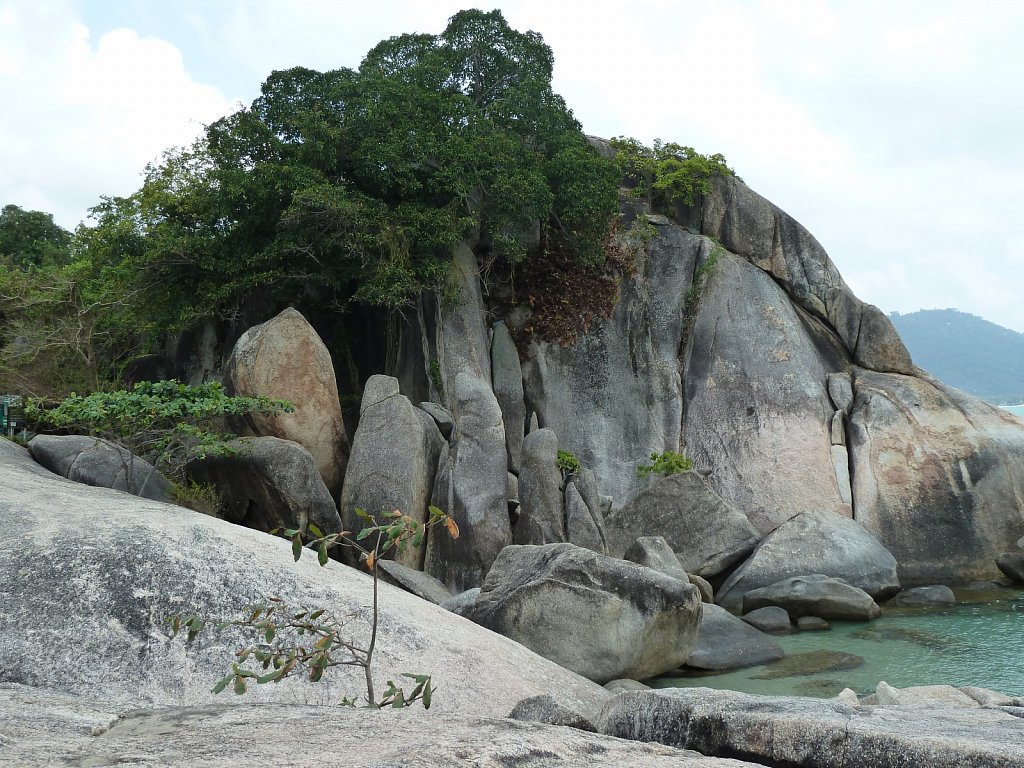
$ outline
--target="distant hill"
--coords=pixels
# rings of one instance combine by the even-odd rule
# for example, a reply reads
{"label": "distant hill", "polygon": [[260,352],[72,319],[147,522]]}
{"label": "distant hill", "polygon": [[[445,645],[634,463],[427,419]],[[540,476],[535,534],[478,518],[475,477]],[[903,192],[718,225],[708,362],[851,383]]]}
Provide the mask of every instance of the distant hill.
{"label": "distant hill", "polygon": [[903,314],[893,312],[890,317],[916,364],[944,382],[995,404],[1024,403],[1024,334],[1000,326],[976,316],[953,309],[935,309]]}

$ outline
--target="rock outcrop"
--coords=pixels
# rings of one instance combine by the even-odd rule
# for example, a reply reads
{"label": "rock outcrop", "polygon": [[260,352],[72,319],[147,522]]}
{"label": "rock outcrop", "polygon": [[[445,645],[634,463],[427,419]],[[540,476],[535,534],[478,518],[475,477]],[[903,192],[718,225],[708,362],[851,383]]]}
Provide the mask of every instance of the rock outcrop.
{"label": "rock outcrop", "polygon": [[[287,541],[167,504],[69,482],[38,466],[23,448],[0,439],[0,462],[5,480],[0,489],[0,650],[0,681],[82,696],[120,708],[225,703],[209,691],[234,660],[234,650],[256,636],[210,630],[188,649],[183,638],[169,639],[166,617],[176,614],[235,619],[247,608],[275,596],[297,603],[328,608],[346,620],[346,630],[357,643],[369,637],[372,598],[371,577],[332,560],[321,569],[313,552],[295,563]],[[556,690],[564,705],[588,712],[608,695],[602,688],[508,640],[390,585],[380,584],[380,626],[374,663],[378,687],[405,671],[430,673],[439,690],[432,703],[437,710],[503,718],[523,698]],[[364,690],[362,669],[336,667],[313,687],[301,677],[266,686],[253,686],[244,701],[331,703]]]}
{"label": "rock outcrop", "polygon": [[711,671],[722,671],[767,663],[783,658],[785,654],[778,642],[753,626],[734,616],[724,609],[715,605],[704,605],[697,641],[694,651],[686,661],[685,666],[690,668]]}
{"label": "rock outcrop", "polygon": [[815,574],[782,580],[771,585],[747,592],[742,598],[742,610],[747,612],[768,606],[782,607],[793,618],[810,616],[827,619],[862,621],[877,618],[881,612],[879,607],[867,593],[840,580],[820,574]]}
{"label": "rock outcrop", "polygon": [[710,756],[742,756],[765,765],[781,765],[801,768],[903,768],[907,766],[927,766],[931,768],[1006,768],[1024,763],[1024,745],[1019,718],[998,710],[943,707],[922,709],[858,706],[838,701],[791,697],[767,697],[701,688],[621,693],[608,702],[597,726],[605,734],[693,749]]}
{"label": "rock outcrop", "polygon": [[311,453],[326,485],[334,497],[340,492],[347,462],[349,445],[341,410],[338,387],[330,354],[320,338],[302,315],[293,308],[288,308],[270,320],[246,331],[237,341],[225,369],[224,380],[228,394],[248,396],[260,395],[291,401],[296,408],[293,413],[267,414],[251,414],[234,427],[240,434],[277,437],[297,442]]}
{"label": "rock outcrop", "polygon": [[558,436],[551,429],[540,429],[530,433],[522,443],[521,469],[518,486],[520,506],[518,519],[514,531],[514,544],[544,544],[566,542],[566,535],[563,506],[562,477],[557,464]]}
{"label": "rock outcrop", "polygon": [[476,622],[502,634],[592,680],[603,683],[618,678],[644,679],[681,666],[694,649],[701,612],[699,591],[687,583],[635,564],[615,559],[569,544],[553,544],[542,546],[514,546],[504,549],[489,571],[470,616]]}
{"label": "rock outcrop", "polygon": [[326,534],[342,531],[341,519],[333,499],[308,451],[297,443],[273,437],[249,437],[230,441],[228,453],[211,453],[202,458],[195,458],[186,465],[186,475],[196,482],[214,485],[221,500],[221,516],[233,523],[265,532],[275,529],[296,529],[307,531],[311,522]]}
{"label": "rock outcrop", "polygon": [[814,511],[802,513],[782,524],[761,542],[747,561],[730,576],[718,591],[717,601],[726,608],[735,608],[740,604],[744,593],[793,577],[811,574],[823,574],[840,579],[863,590],[877,600],[884,600],[899,591],[896,559],[858,522],[831,512]]}

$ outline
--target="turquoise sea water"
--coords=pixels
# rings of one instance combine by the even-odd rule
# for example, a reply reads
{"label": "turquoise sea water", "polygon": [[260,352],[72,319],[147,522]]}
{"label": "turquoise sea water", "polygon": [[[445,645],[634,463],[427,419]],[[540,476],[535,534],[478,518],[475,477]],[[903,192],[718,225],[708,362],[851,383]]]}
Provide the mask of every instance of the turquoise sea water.
{"label": "turquoise sea water", "polygon": [[[679,678],[664,677],[648,683],[658,687],[710,687],[753,693],[781,695],[834,696],[847,686],[862,694],[873,691],[881,679],[896,687],[936,684],[973,685],[990,688],[1012,695],[1024,695],[1024,590],[1002,589],[984,593],[957,592],[958,599],[966,602],[938,611],[883,610],[882,618],[866,623],[834,623],[831,631],[802,633],[776,638],[789,655],[828,650],[863,657],[864,664],[855,668],[765,679],[779,673],[770,666],[759,666],[718,675]],[[798,673],[809,671],[810,664],[803,665],[801,656],[796,665]]]}
{"label": "turquoise sea water", "polygon": [[1024,418],[1024,403],[1019,405],[1015,405],[1001,406],[1001,407],[1017,416]]}

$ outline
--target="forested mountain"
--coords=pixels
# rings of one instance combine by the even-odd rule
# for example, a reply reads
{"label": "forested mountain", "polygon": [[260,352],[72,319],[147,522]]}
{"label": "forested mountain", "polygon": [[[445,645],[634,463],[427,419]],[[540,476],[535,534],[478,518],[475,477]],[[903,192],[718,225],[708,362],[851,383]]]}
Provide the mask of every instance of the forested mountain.
{"label": "forested mountain", "polygon": [[933,309],[904,314],[892,312],[891,319],[912,355],[915,363],[948,384],[997,404],[1024,403],[1024,334],[999,326],[980,317],[953,309]]}

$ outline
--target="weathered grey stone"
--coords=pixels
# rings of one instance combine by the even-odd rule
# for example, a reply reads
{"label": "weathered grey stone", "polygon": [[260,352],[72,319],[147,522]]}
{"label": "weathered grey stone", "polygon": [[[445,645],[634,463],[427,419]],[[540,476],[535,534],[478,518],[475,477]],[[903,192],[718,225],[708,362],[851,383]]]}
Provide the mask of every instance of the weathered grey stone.
{"label": "weathered grey stone", "polygon": [[790,577],[813,573],[819,573],[839,578],[879,599],[885,599],[899,590],[896,560],[877,540],[857,522],[833,513],[817,511],[800,514],[786,522],[762,541],[751,556],[718,590],[717,601],[727,608],[737,607],[743,593],[769,585]]}
{"label": "weathered grey stone", "polygon": [[661,572],[667,575],[689,583],[689,578],[676,556],[664,538],[660,536],[638,537],[626,550],[623,555],[624,559]]}
{"label": "weathered grey stone", "polygon": [[949,587],[944,585],[929,585],[902,590],[887,602],[887,606],[919,606],[942,605],[952,605],[956,603],[955,595]]}
{"label": "weathered grey stone", "polygon": [[57,436],[47,435],[36,435],[29,443],[29,450],[36,461],[52,471],[75,482],[93,486],[111,488],[154,500],[170,502],[172,498],[172,487],[170,482],[148,462],[118,445],[98,438],[80,435]]}
{"label": "weathered grey stone", "polygon": [[759,539],[758,534],[744,515],[716,493],[699,473],[690,471],[656,478],[646,489],[627,504],[612,512],[605,520],[611,554],[620,555],[630,543],[640,536],[663,536],[682,562],[687,573],[710,576],[723,570],[751,551]]}
{"label": "weathered grey stone", "polygon": [[[347,636],[362,644],[369,638],[373,580],[366,574],[332,561],[320,568],[313,552],[294,562],[288,541],[174,506],[71,483],[39,467],[22,447],[0,440],[0,464],[5,478],[0,490],[0,664],[6,681],[77,694],[129,706],[194,704],[221,701],[209,691],[234,659],[234,650],[254,638],[232,631],[205,634],[189,649],[181,638],[169,642],[167,616],[177,613],[229,619],[274,595],[303,605],[326,607],[345,620]],[[440,710],[503,716],[523,697],[556,690],[564,704],[585,711],[607,695],[604,690],[517,645],[390,585],[380,584],[380,620],[374,664],[378,686],[405,671],[430,673],[439,690],[433,705]],[[314,687],[300,677],[271,686],[254,686],[245,700],[334,702],[364,690],[362,669],[336,666]]]}
{"label": "weathered grey stone", "polygon": [[298,443],[274,437],[245,437],[229,442],[231,452],[223,454],[211,453],[202,458],[193,458],[186,466],[186,475],[196,482],[214,484],[221,499],[221,516],[234,523],[263,531],[294,528],[307,532],[311,523],[326,534],[342,531],[341,519],[332,497],[310,453]]}
{"label": "weathered grey stone", "polygon": [[795,623],[797,630],[801,632],[814,631],[828,631],[832,628],[827,620],[817,616],[801,616],[796,619]]}
{"label": "weathered grey stone", "polygon": [[635,471],[652,453],[679,446],[683,402],[678,354],[683,339],[684,309],[698,255],[711,252],[711,243],[674,225],[659,227],[648,248],[637,255],[635,278],[621,282],[621,297],[608,320],[598,318],[572,345],[562,346],[545,342],[531,344],[523,369],[527,404],[539,417],[539,425],[556,431],[562,447],[573,452],[583,465],[596,471],[601,494],[613,496],[619,505],[642,488]]}
{"label": "weathered grey stone", "polygon": [[849,413],[852,408],[854,399],[852,379],[849,373],[841,372],[843,373],[829,373],[827,377],[827,385],[830,398],[837,412],[842,412]]}
{"label": "weathered grey stone", "polygon": [[609,554],[603,524],[599,513],[595,516],[584,500],[578,490],[575,482],[567,482],[564,490],[566,535],[568,541],[573,544],[593,550],[602,554]]}
{"label": "weathered grey stone", "polygon": [[696,574],[686,574],[690,583],[698,587],[702,598],[702,602],[707,603],[714,603],[714,591],[712,585],[702,577]]}
{"label": "weathered grey stone", "polygon": [[999,570],[1008,578],[1015,583],[1020,584],[1024,584],[1024,553],[1020,552],[1007,552],[999,555],[996,559],[996,564]]}
{"label": "weathered grey stone", "polygon": [[480,587],[475,587],[453,596],[444,601],[441,605],[445,609],[464,617],[469,618],[480,592]]}
{"label": "weathered grey stone", "polygon": [[430,712],[416,707],[398,711],[296,704],[262,705],[221,703],[209,705],[112,712],[110,705],[18,686],[4,686],[0,688],[0,748],[5,767],[28,768],[39,766],[132,766],[136,768],[165,768],[172,765],[235,768],[240,764],[294,768],[316,765],[326,768],[434,768],[461,765],[493,767],[555,765],[571,768],[757,768],[752,763],[703,757],[697,753],[654,744],[642,744],[553,725],[435,711],[445,695],[439,689]]}
{"label": "weathered grey stone", "polygon": [[1019,419],[1004,411],[944,385],[921,372],[917,377],[859,371],[855,373],[856,402],[849,421],[849,444],[857,518],[898,560],[900,580],[909,583],[955,583],[998,577],[995,560],[1000,553],[1011,551],[1024,528],[1024,509],[1019,499],[1024,483],[1024,432]]}
{"label": "weathered grey stone", "polygon": [[846,504],[852,504],[851,478],[850,477],[849,460],[847,450],[843,445],[832,445],[830,452],[840,497]]}
{"label": "weathered grey stone", "polygon": [[447,290],[456,300],[443,302],[440,311],[440,320],[436,325],[435,343],[446,403],[458,423],[460,418],[456,379],[461,374],[467,374],[491,387],[491,380],[489,329],[480,284],[478,263],[474,253],[467,243],[460,243],[453,249],[452,262]]}
{"label": "weathered grey stone", "polygon": [[[748,517],[763,536],[799,512],[822,509],[851,516],[852,512],[840,493],[831,458],[831,421],[834,410],[826,388],[826,368],[839,364],[823,353],[826,331],[798,310],[782,288],[762,270],[733,255],[722,253],[707,277],[685,355],[685,447],[697,466],[712,469],[713,488]],[[837,349],[833,357],[841,359],[843,352]]]}
{"label": "weathered grey stone", "polygon": [[596,732],[596,728],[591,720],[582,714],[561,704],[550,694],[543,694],[527,698],[517,703],[509,715],[510,719],[530,722],[534,722],[573,728],[591,733]]}
{"label": "weathered grey stone", "polygon": [[508,457],[508,467],[512,472],[519,473],[520,458],[526,425],[526,409],[523,388],[522,370],[518,351],[509,331],[504,322],[499,321],[493,325],[493,336],[491,344],[491,360],[493,389],[503,416]]}
{"label": "weathered grey stone", "polygon": [[456,593],[481,584],[492,563],[502,549],[513,541],[506,496],[507,460],[501,412],[493,393],[485,382],[465,372],[455,377],[455,414],[458,437],[446,461],[439,468],[433,503],[452,517],[459,527],[460,537],[457,541],[443,534],[428,536],[425,570]]}
{"label": "weathered grey stone", "polygon": [[514,532],[514,543],[519,544],[546,544],[566,541],[561,484],[561,473],[557,465],[558,438],[551,429],[540,429],[528,435],[522,444],[521,467],[519,478],[519,491],[520,509]]}
{"label": "weathered grey stone", "polygon": [[438,428],[441,434],[446,440],[450,439],[454,428],[454,421],[450,412],[442,406],[432,402],[419,402],[418,407],[431,416]]}
{"label": "weathered grey stone", "polygon": [[909,374],[914,372],[910,356],[888,318],[875,307],[862,302],[854,296],[823,248],[809,232],[791,217],[734,177],[712,177],[710,194],[704,196],[700,206],[677,211],[680,221],[699,228],[702,234],[713,237],[728,250],[743,257],[772,276],[795,302],[814,316],[825,321],[834,328],[858,364],[871,369]]}
{"label": "weathered grey stone", "polygon": [[442,605],[453,597],[450,591],[438,580],[428,574],[408,567],[398,562],[387,560],[381,560],[378,564],[381,579],[425,600]]}
{"label": "weathered grey stone", "polygon": [[694,649],[701,610],[698,590],[689,584],[635,564],[617,560],[567,543],[541,546],[514,546],[504,549],[488,573],[471,616],[474,621],[504,635],[599,683],[622,677],[642,679],[679,667]]}
{"label": "weathered grey stone", "polygon": [[753,626],[734,616],[724,609],[714,605],[704,605],[695,649],[685,662],[685,667],[715,671],[722,671],[767,663],[784,657],[785,653],[777,642]]}
{"label": "weathered grey stone", "polygon": [[603,687],[611,693],[618,693],[624,691],[630,691],[651,690],[651,687],[635,680],[626,678],[614,680],[605,683]]}
{"label": "weathered grey stone", "polygon": [[884,706],[893,706],[919,708],[930,708],[938,706],[972,709],[981,706],[976,700],[954,687],[946,685],[932,685],[911,687],[899,689],[893,687],[881,680],[877,685],[873,701],[867,697],[863,703]]}
{"label": "weathered grey stone", "polygon": [[742,616],[742,620],[761,631],[770,634],[790,634],[793,629],[788,611],[778,606],[766,606],[751,611]]}
{"label": "weathered grey stone", "polygon": [[833,446],[846,446],[845,429],[845,424],[846,416],[844,412],[840,411],[836,411],[833,416],[831,424],[831,441]]}
{"label": "weathered grey stone", "polygon": [[967,686],[957,689],[962,693],[968,696],[982,706],[1019,707],[1024,706],[1024,697],[1013,696],[1009,696],[1003,693],[989,689],[973,686]]}
{"label": "weathered grey stone", "polygon": [[232,423],[235,431],[242,435],[271,436],[297,442],[310,452],[332,497],[340,492],[347,462],[349,445],[341,410],[338,387],[331,357],[319,336],[299,312],[290,307],[270,320],[247,330],[237,341],[224,370],[225,388],[229,394],[247,396],[261,395],[291,401],[296,409],[291,413],[269,414],[254,413]]}
{"label": "weathered grey stone", "polygon": [[742,604],[745,613],[765,606],[774,605],[784,608],[794,619],[803,616],[816,616],[827,619],[850,620],[868,620],[876,618],[880,615],[879,607],[866,592],[841,580],[820,574],[813,574],[783,580],[774,584],[747,592],[743,597]]}
{"label": "weathered grey stone", "polygon": [[837,701],[802,697],[761,696],[700,688],[621,693],[608,701],[598,722],[600,732],[623,738],[657,742],[697,750],[707,755],[745,755],[764,764],[822,768],[903,768],[907,766],[927,766],[931,768],[1009,768],[1024,762],[1024,742],[1019,719],[998,710],[944,708],[913,710],[878,707],[860,707]]}
{"label": "weathered grey stone", "polygon": [[[425,521],[430,502],[438,460],[444,440],[430,415],[414,406],[400,393],[398,379],[376,374],[368,379],[364,388],[359,424],[354,436],[340,503],[341,519],[346,529],[357,533],[366,524],[355,512],[359,508],[373,515],[396,510],[418,521]],[[395,559],[416,570],[422,569],[426,544],[395,554]]]}

